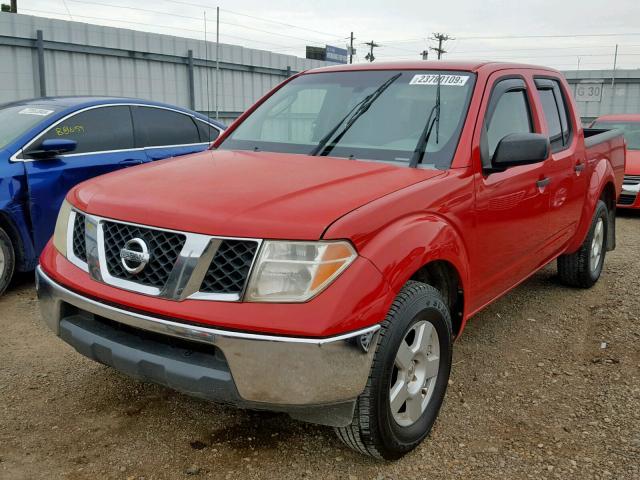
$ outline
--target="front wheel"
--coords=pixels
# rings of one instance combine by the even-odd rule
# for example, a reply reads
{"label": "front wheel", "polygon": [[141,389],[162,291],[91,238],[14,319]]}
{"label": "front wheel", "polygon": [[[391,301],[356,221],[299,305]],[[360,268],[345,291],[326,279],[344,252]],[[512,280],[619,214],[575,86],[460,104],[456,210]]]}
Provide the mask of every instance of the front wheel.
{"label": "front wheel", "polygon": [[434,423],[445,395],[451,367],[452,351],[452,329],[449,311],[440,292],[431,286],[410,280],[396,298],[382,326],[369,378],[365,390],[358,398],[352,425],[335,429],[337,434],[344,443],[356,451],[373,457],[390,460],[399,458],[416,447],[428,434]]}
{"label": "front wheel", "polygon": [[583,288],[590,288],[598,281],[603,268],[607,246],[608,231],[610,227],[609,220],[609,213],[606,204],[602,201],[598,201],[589,232],[585,240],[578,250],[572,254],[559,256],[557,263],[559,279],[566,285]]}
{"label": "front wheel", "polygon": [[2,295],[8,286],[13,276],[15,265],[15,254],[11,240],[4,230],[0,227],[0,295]]}

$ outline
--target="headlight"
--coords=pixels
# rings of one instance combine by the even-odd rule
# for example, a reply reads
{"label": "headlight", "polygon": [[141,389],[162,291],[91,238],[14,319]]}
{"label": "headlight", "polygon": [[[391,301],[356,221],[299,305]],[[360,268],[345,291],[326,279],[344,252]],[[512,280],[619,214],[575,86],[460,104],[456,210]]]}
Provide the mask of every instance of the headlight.
{"label": "headlight", "polygon": [[53,242],[56,249],[65,257],[67,257],[67,236],[69,220],[72,209],[70,204],[65,200],[61,207],[58,215],[53,238]]}
{"label": "headlight", "polygon": [[255,265],[249,283],[245,297],[246,301],[255,302],[303,302],[315,296],[334,281],[353,261],[357,255],[351,244],[345,241],[327,242],[309,242],[265,241]]}

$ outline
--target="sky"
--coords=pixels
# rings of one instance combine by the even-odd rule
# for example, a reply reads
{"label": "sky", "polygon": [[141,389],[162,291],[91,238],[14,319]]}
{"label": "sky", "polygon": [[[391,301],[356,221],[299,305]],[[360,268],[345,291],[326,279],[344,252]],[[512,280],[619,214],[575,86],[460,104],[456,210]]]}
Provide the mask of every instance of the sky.
{"label": "sky", "polygon": [[[17,0],[20,13],[203,39],[206,16],[208,40],[214,40],[216,32],[216,7],[220,8],[220,42],[305,57],[305,45],[345,47],[352,30],[355,36],[356,62],[363,62],[369,48],[363,43],[373,41],[381,46],[374,49],[375,61],[420,59],[423,50],[438,44],[429,38],[436,32],[448,34],[452,39],[444,44],[446,59],[482,59],[534,63],[564,70],[611,69],[615,61],[619,69],[640,68],[640,0],[529,0],[523,1],[489,0],[456,0],[445,2],[406,0],[402,2],[351,0],[312,1],[308,0],[136,0]],[[436,58],[432,50],[429,58]]]}

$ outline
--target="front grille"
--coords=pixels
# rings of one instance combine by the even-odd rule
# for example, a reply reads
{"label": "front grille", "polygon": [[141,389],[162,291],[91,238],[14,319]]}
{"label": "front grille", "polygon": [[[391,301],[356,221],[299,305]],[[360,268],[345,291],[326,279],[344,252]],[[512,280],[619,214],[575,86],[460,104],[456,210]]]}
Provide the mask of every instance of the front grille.
{"label": "front grille", "polygon": [[[114,277],[134,282],[142,285],[160,288],[164,287],[186,241],[186,236],[182,234],[114,222],[106,221],[102,225],[104,236],[105,257],[109,274]],[[148,247],[150,258],[148,265],[139,274],[131,274],[125,270],[121,263],[120,253],[126,243],[135,238],[142,239]]]}
{"label": "front grille", "polygon": [[208,293],[241,294],[244,288],[258,245],[257,241],[245,240],[223,240],[214,257],[200,289],[201,292]]}
{"label": "front grille", "polygon": [[628,185],[632,185],[632,186],[640,184],[640,175],[625,175],[624,178],[623,184]]}
{"label": "front grille", "polygon": [[86,263],[87,261],[87,253],[85,235],[85,215],[76,212],[75,219],[73,230],[73,236],[72,240],[73,248],[73,254],[79,259]]}
{"label": "front grille", "polygon": [[636,195],[634,194],[627,194],[623,193],[622,195],[621,193],[618,203],[620,205],[633,205],[636,199]]}

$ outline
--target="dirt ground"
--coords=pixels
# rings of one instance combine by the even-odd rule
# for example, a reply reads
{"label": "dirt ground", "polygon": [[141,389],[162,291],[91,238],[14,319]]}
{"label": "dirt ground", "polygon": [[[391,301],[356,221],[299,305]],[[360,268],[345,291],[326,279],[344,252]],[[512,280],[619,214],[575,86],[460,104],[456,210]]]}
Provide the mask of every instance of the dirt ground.
{"label": "dirt ground", "polygon": [[617,250],[608,255],[602,280],[588,292],[558,286],[553,264],[474,318],[455,347],[453,375],[443,408],[429,439],[412,453],[396,463],[377,462],[351,452],[335,438],[332,429],[294,422],[285,415],[241,411],[196,400],[159,386],[134,381],[102,365],[88,361],[52,335],[40,321],[31,275],[20,277],[0,301],[0,479],[104,479],[259,478],[386,479],[519,478],[640,479],[640,215],[619,217]]}

